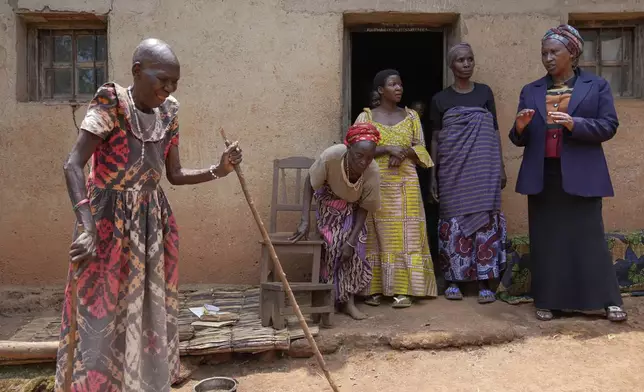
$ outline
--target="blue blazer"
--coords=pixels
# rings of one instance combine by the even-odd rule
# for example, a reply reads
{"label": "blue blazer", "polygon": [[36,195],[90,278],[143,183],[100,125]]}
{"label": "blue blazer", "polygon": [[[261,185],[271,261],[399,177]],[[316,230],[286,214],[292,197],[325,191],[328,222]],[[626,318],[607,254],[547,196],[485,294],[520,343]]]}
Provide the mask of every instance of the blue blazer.
{"label": "blue blazer", "polygon": [[[613,138],[619,125],[611,89],[607,81],[588,72],[581,71],[577,78],[567,112],[575,119],[572,133],[564,128],[561,153],[561,166],[563,186],[564,191],[573,195],[587,197],[604,197],[615,196],[612,185],[603,149],[602,143]],[[520,96],[518,111],[528,108],[535,110],[534,117],[520,136],[514,126],[509,134],[510,140],[517,146],[525,148],[515,191],[525,195],[537,195],[543,190],[545,147],[547,122],[546,102],[547,76],[523,87]]]}

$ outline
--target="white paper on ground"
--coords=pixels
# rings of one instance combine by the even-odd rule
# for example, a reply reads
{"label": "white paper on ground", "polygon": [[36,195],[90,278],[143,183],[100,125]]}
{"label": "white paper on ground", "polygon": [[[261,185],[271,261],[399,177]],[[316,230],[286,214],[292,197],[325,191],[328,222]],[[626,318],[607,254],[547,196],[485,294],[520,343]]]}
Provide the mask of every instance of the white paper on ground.
{"label": "white paper on ground", "polygon": [[205,312],[205,308],[203,307],[197,307],[193,308],[189,308],[190,311],[198,317],[201,318]]}
{"label": "white paper on ground", "polygon": [[190,311],[198,317],[201,318],[206,312],[211,313],[218,313],[220,310],[217,306],[206,304],[202,307],[189,308]]}

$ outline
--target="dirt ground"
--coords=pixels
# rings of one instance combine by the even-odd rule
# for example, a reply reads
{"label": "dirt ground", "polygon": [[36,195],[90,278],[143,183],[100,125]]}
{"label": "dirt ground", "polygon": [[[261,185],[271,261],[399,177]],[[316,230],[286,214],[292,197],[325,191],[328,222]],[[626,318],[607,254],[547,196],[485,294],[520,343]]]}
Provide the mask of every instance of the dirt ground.
{"label": "dirt ground", "polygon": [[63,286],[34,288],[28,288],[16,286],[5,286],[0,286],[0,340],[7,340],[17,332],[21,327],[29,322],[36,317],[46,317],[60,315],[64,290]]}
{"label": "dirt ground", "polygon": [[[631,392],[644,389],[644,374],[641,370],[644,359],[644,332],[630,332],[624,334],[603,336],[589,339],[561,335],[533,338],[510,344],[453,350],[425,351],[398,351],[378,350],[339,352],[326,358],[333,376],[341,391],[370,392],[534,392],[598,392],[602,391]],[[271,364],[257,362],[201,368],[193,377],[199,379],[216,376],[234,377],[240,382],[238,392],[314,392],[331,391],[314,359],[302,360],[284,359]],[[191,392],[195,380],[176,390],[180,392]]]}
{"label": "dirt ground", "polygon": [[525,338],[543,336],[570,335],[588,338],[637,331],[644,332],[644,297],[624,298],[624,308],[630,313],[628,322],[621,324],[607,322],[603,311],[591,314],[567,313],[552,321],[544,323],[537,320],[534,315],[535,309],[531,303],[515,306],[498,301],[487,305],[479,305],[473,296],[462,301],[454,302],[441,298],[419,302],[407,310],[393,309],[385,304],[377,308],[360,305],[361,310],[365,311],[369,316],[366,320],[356,321],[341,315],[334,317],[335,328],[321,331],[318,339],[322,348],[332,351],[334,347],[356,348],[391,347],[398,349],[433,349],[506,343]]}
{"label": "dirt ground", "polygon": [[[342,392],[502,392],[506,391],[521,392],[631,392],[641,390],[644,380],[641,365],[644,361],[644,332],[637,331],[620,334],[588,338],[560,335],[530,338],[512,343],[501,345],[445,350],[395,351],[386,349],[354,350],[341,349],[335,354],[325,357],[334,378]],[[240,384],[238,392],[326,392],[331,391],[314,359],[298,359],[284,358],[270,362],[252,359],[214,366],[201,366],[190,381],[172,392],[191,392],[198,380],[215,376],[234,377]],[[8,377],[15,378],[19,375],[27,379],[53,374],[53,365],[34,367],[21,367],[17,369],[0,368],[0,382]],[[20,387],[2,392],[23,392]]]}
{"label": "dirt ground", "polygon": [[[385,304],[378,308],[359,305],[370,317],[358,322],[336,314],[333,329],[321,331],[317,339],[334,376],[342,391],[424,392],[542,391],[631,391],[644,390],[644,374],[640,371],[644,362],[644,298],[625,298],[624,308],[629,312],[629,322],[621,324],[610,323],[601,315],[570,314],[551,322],[538,322],[534,316],[534,307],[530,304],[514,306],[499,302],[481,307],[473,297],[459,302],[449,302],[442,298],[420,302],[408,309],[396,310]],[[312,358],[298,359],[285,355],[279,357],[236,356],[234,361],[218,365],[201,365],[187,384],[174,390],[178,392],[190,392],[197,380],[218,375],[237,378],[240,383],[239,392],[329,391],[321,372]],[[46,291],[50,295],[43,297],[35,291],[0,291],[0,339],[8,339],[22,325],[38,315],[59,313],[58,290]],[[0,386],[5,381],[34,379],[53,374],[53,365],[0,367]],[[305,339],[293,343],[289,354],[298,357],[310,356],[310,349]],[[22,388],[6,392],[23,392]]]}

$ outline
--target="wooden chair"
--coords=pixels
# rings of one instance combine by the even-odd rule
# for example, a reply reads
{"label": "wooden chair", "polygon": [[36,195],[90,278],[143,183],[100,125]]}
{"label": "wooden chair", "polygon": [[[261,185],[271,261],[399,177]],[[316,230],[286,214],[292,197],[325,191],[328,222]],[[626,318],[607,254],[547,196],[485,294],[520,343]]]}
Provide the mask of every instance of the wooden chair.
{"label": "wooden chair", "polygon": [[[286,293],[281,282],[266,282],[261,285],[262,298],[265,302],[260,302],[261,306],[260,314],[262,326],[266,327],[272,325],[277,330],[286,328],[286,317],[295,314],[293,307],[288,303]],[[334,290],[333,285],[320,283],[291,283],[291,289],[295,295],[300,292],[305,292],[311,294],[311,305],[300,306],[300,311],[304,314],[312,314],[315,322],[322,320],[322,316],[326,316],[327,328],[332,322],[332,316],[335,310],[334,303]]]}
{"label": "wooden chair", "polygon": [[[319,283],[319,276],[323,242],[317,232],[315,220],[311,220],[309,239],[300,241],[294,244],[287,239],[292,235],[294,230],[283,232],[277,232],[277,220],[279,212],[301,212],[303,205],[302,195],[303,185],[303,171],[309,169],[315,160],[305,157],[291,157],[283,159],[275,159],[273,167],[273,182],[269,232],[271,241],[277,254],[312,254],[312,262],[311,283]],[[266,244],[261,240],[262,250],[260,262],[261,275],[260,283],[276,281],[273,275],[272,261]],[[286,170],[295,170],[295,191],[294,202],[290,203],[287,195]],[[314,212],[316,207],[312,202],[310,212]],[[280,174],[283,180],[280,181]]]}
{"label": "wooden chair", "polygon": [[[310,254],[312,258],[311,282],[293,282],[297,287],[297,291],[311,292],[315,302],[320,302],[319,305],[306,308],[308,314],[329,313],[329,306],[333,306],[332,292],[333,285],[319,284],[323,241],[317,232],[315,220],[311,220],[309,239],[292,244],[288,239],[295,231],[277,232],[277,220],[279,212],[301,212],[303,205],[302,192],[305,178],[304,171],[308,170],[315,160],[305,157],[290,157],[283,159],[275,159],[273,167],[273,181],[269,233],[271,241],[278,255],[283,254]],[[268,324],[272,318],[277,328],[283,324],[283,316],[290,312],[283,303],[284,299],[284,294],[281,289],[281,283],[276,282],[267,244],[262,239],[262,249],[260,263],[260,312],[263,324]],[[290,202],[287,193],[286,170],[295,170],[294,202]],[[310,213],[315,211],[316,206],[312,203]],[[316,298],[325,298],[322,302]]]}

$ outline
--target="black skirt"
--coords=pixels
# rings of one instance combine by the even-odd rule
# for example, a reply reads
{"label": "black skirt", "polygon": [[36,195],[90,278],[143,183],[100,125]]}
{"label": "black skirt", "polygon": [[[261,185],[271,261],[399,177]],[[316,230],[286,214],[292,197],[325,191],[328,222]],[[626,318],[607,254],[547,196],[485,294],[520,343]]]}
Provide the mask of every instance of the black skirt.
{"label": "black skirt", "polygon": [[544,189],[539,195],[528,196],[529,218],[530,253],[532,269],[532,293],[536,308],[554,310],[578,310],[583,311],[603,309],[613,305],[622,306],[622,299],[605,236],[602,215],[602,199],[573,196],[564,191],[562,185],[561,165],[559,159],[546,159],[544,170]]}

